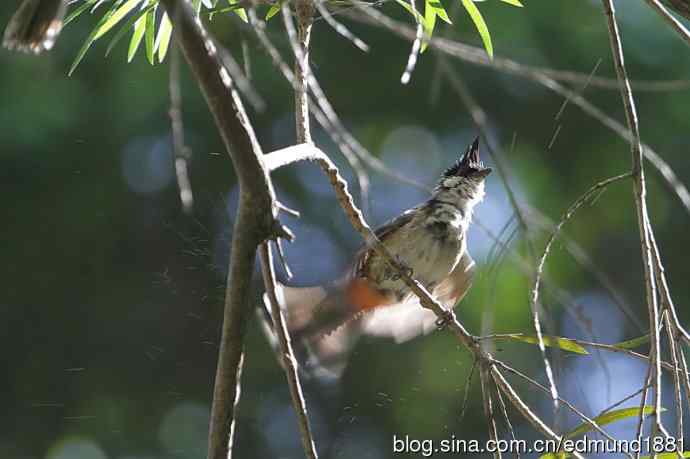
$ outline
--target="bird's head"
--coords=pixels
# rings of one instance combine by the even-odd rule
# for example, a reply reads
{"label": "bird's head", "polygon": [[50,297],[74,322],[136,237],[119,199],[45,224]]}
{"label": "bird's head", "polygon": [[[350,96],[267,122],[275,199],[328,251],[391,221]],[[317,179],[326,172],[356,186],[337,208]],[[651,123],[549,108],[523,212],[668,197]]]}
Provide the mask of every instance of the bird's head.
{"label": "bird's head", "polygon": [[479,137],[477,137],[471,145],[469,145],[464,154],[458,161],[444,172],[436,189],[436,194],[442,194],[462,205],[472,207],[477,203],[481,201],[484,195],[484,182],[486,177],[491,173],[492,169],[488,167],[485,167],[479,156]]}

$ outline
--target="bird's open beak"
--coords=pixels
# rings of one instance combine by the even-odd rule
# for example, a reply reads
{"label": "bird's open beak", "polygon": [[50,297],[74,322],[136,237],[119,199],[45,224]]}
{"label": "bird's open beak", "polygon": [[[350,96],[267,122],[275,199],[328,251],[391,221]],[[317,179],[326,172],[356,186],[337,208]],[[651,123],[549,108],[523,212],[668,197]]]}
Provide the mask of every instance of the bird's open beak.
{"label": "bird's open beak", "polygon": [[480,139],[478,136],[470,146],[464,160],[470,168],[476,170],[476,174],[482,176],[480,177],[485,177],[491,173],[492,169],[489,167],[485,167],[480,157],[479,150],[479,143]]}

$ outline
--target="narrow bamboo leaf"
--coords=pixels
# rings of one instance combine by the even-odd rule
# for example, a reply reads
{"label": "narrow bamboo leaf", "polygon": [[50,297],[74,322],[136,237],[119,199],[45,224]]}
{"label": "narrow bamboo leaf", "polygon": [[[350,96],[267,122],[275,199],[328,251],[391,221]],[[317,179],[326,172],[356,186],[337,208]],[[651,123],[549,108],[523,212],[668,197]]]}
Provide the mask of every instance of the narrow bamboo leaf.
{"label": "narrow bamboo leaf", "polygon": [[146,49],[146,55],[148,60],[151,65],[155,65],[155,25],[156,9],[155,7],[145,15],[145,21],[146,22],[145,29],[145,38],[144,38]]}
{"label": "narrow bamboo leaf", "polygon": [[105,55],[108,56],[117,43],[124,37],[129,30],[133,28],[135,23],[155,5],[153,4],[149,4],[143,9],[139,11],[130,17],[127,21],[118,31],[113,37],[109,43],[106,51]]}
{"label": "narrow bamboo leaf", "polygon": [[651,337],[648,335],[643,335],[643,336],[613,344],[614,347],[622,349],[634,349],[640,346],[649,342]]}
{"label": "narrow bamboo leaf", "polygon": [[[673,452],[669,452],[665,453],[660,453],[656,455],[656,459],[673,459],[678,457],[677,453]],[[683,458],[690,458],[690,451],[685,451],[681,454]],[[646,455],[648,456],[641,456],[640,459],[651,459],[652,456]]]}
{"label": "narrow bamboo leaf", "polygon": [[168,13],[164,13],[159,28],[158,35],[156,41],[157,41],[158,57],[159,62],[163,62],[167,53],[172,33],[172,24],[167,14]]}
{"label": "narrow bamboo leaf", "polygon": [[265,19],[267,21],[269,20],[279,12],[281,8],[281,4],[279,2],[274,4],[269,8],[269,9],[266,14]]}
{"label": "narrow bamboo leaf", "polygon": [[68,14],[63,23],[63,26],[65,26],[75,19],[85,11],[98,0],[88,0]]}
{"label": "narrow bamboo leaf", "polygon": [[204,6],[208,9],[213,9],[213,2],[210,0],[201,0]]}
{"label": "narrow bamboo leaf", "polygon": [[[586,349],[571,339],[561,337],[543,336],[543,341],[546,347],[557,347],[563,350],[583,355],[588,355],[589,353]],[[535,335],[515,334],[505,335],[508,338],[531,344],[538,344],[538,337]]]}
{"label": "narrow bamboo leaf", "polygon": [[106,22],[117,9],[122,4],[123,0],[116,0],[109,10],[102,17],[86,39],[82,46],[79,50],[72,64],[67,76],[71,76],[89,49],[96,39],[96,35],[102,24]]}
{"label": "narrow bamboo leaf", "polygon": [[95,39],[99,38],[109,31],[110,29],[116,25],[129,13],[138,5],[144,0],[128,0],[110,16],[107,21],[100,26],[96,34]]}
{"label": "narrow bamboo leaf", "polygon": [[416,22],[419,22],[423,24],[425,19],[424,18],[418,10],[417,9],[416,16],[415,16],[415,12],[412,8],[410,4],[407,3],[402,0],[397,0],[395,1],[399,4],[410,13],[413,17],[416,17]]}
{"label": "narrow bamboo leaf", "polygon": [[472,0],[461,0],[463,6],[470,16],[476,27],[484,44],[487,53],[492,60],[493,58],[493,47],[488,28],[480,12]]}
{"label": "narrow bamboo leaf", "polygon": [[453,24],[449,17],[443,5],[440,1],[436,0],[427,1],[427,5],[431,5],[431,7],[435,10],[438,17],[448,24]]}
{"label": "narrow bamboo leaf", "polygon": [[[145,31],[146,27],[146,18],[147,17],[143,16],[136,21],[133,34],[130,43],[128,51],[128,63],[132,61],[137,51],[144,36]],[[148,9],[145,14],[146,15],[150,14],[151,9]]]}
{"label": "narrow bamboo leaf", "polygon": [[434,28],[436,22],[437,12],[435,8],[431,6],[431,4],[428,0],[425,4],[425,10],[424,21],[422,22],[424,30],[424,38],[422,41],[420,51],[423,53],[426,49],[428,45],[429,41],[432,37]]}
{"label": "narrow bamboo leaf", "polygon": [[518,7],[523,7],[524,5],[518,0],[500,0],[503,1],[505,3]]}
{"label": "narrow bamboo leaf", "polygon": [[[593,419],[597,425],[602,426],[625,419],[639,416],[640,411],[639,407],[634,407],[632,408],[627,408],[619,409],[607,412]],[[577,428],[566,434],[566,438],[572,438],[577,437],[593,429],[591,425],[587,423],[582,423]],[[653,406],[646,405],[643,409],[644,415],[651,415],[655,411]],[[660,411],[665,411],[665,408]]]}
{"label": "narrow bamboo leaf", "polygon": [[[248,17],[246,12],[244,8],[239,8],[235,10],[235,13],[246,23],[248,23]],[[228,4],[231,6],[237,5],[238,1],[239,0],[228,0]]]}
{"label": "narrow bamboo leaf", "polygon": [[567,459],[572,456],[571,455],[565,452],[559,452],[555,453],[547,453],[540,456],[539,455],[539,459]]}

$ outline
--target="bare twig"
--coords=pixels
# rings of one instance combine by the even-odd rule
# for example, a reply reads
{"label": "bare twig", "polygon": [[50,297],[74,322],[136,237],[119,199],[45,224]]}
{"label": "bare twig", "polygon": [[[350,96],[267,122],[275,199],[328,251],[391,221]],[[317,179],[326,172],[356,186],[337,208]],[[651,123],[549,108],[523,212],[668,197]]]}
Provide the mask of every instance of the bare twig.
{"label": "bare twig", "polygon": [[298,365],[295,358],[286,323],[283,317],[282,309],[276,295],[276,284],[274,267],[269,242],[265,241],[259,249],[260,254],[261,266],[266,293],[271,306],[271,314],[273,321],[273,327],[279,343],[282,357],[282,362],[286,373],[292,401],[298,416],[300,434],[305,452],[308,458],[314,459],[318,457],[308,417],[306,403],[300,382],[298,371]]}
{"label": "bare twig", "polygon": [[618,181],[631,177],[631,173],[625,173],[599,182],[590,188],[582,195],[570,206],[556,226],[549,238],[546,244],[543,252],[537,264],[535,279],[531,294],[531,301],[535,308],[539,300],[539,290],[542,278],[544,266],[552,245],[563,226],[574,214],[581,206],[610,185]]}
{"label": "bare twig", "polygon": [[172,140],[173,149],[175,160],[175,168],[179,194],[183,211],[188,214],[192,212],[194,203],[192,191],[188,173],[188,161],[191,155],[190,149],[186,146],[184,138],[184,128],[182,120],[182,101],[179,77],[179,54],[177,44],[173,42],[171,51],[170,62],[169,92],[170,96],[170,103],[169,116],[171,120]]}
{"label": "bare twig", "polygon": [[621,40],[612,0],[602,0],[608,27],[611,48],[618,78],[621,83],[621,96],[623,100],[628,127],[632,135],[631,146],[634,197],[637,212],[645,280],[647,303],[650,319],[651,335],[650,366],[654,366],[653,378],[655,417],[655,432],[664,430],[659,414],[661,407],[661,349],[659,323],[659,310],[657,300],[657,288],[654,270],[652,247],[650,237],[652,230],[649,218],[646,201],[646,185],[643,164],[642,166],[643,154],[640,138],[638,118],[630,84],[625,65]]}
{"label": "bare twig", "polygon": [[689,46],[690,44],[690,33],[681,22],[676,19],[666,8],[659,0],[645,0],[649,6],[657,12],[678,34]]}
{"label": "bare twig", "polygon": [[355,35],[344,25],[336,20],[331,14],[325,4],[326,0],[315,0],[316,7],[323,18],[335,31],[346,39],[352,42],[354,46],[355,46],[364,52],[369,52],[369,46]]}
{"label": "bare twig", "polygon": [[421,48],[423,33],[423,27],[419,18],[419,14],[417,10],[415,0],[409,0],[410,4],[416,24],[416,35],[411,48],[406,66],[400,80],[402,84],[408,84],[411,78],[412,73],[416,65]]}
{"label": "bare twig", "polygon": [[[490,370],[490,366],[485,362],[480,362],[479,367],[482,395],[483,400],[484,412],[487,421],[490,440],[496,444],[498,443],[498,432],[495,417],[493,396],[491,395],[492,389],[491,384],[493,381],[489,374]],[[501,458],[502,456],[500,449],[497,449],[494,453],[494,458]]]}
{"label": "bare twig", "polygon": [[470,394],[472,380],[476,369],[478,365],[478,361],[475,357],[470,371],[465,382],[463,398],[460,409],[459,420],[460,421],[463,419],[466,411],[467,405],[469,398],[469,392]]}

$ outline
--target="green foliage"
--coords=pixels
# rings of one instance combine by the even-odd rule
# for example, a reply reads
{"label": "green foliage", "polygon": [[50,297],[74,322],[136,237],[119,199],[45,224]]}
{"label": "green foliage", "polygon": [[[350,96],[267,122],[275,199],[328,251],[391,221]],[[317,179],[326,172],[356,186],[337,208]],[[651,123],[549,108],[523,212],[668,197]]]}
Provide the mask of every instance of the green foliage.
{"label": "green foliage", "polygon": [[648,335],[644,335],[639,337],[614,344],[613,346],[622,349],[634,349],[640,346],[649,342],[651,337]]}
{"label": "green foliage", "polygon": [[[586,349],[576,342],[570,339],[561,337],[543,336],[544,345],[548,347],[557,347],[563,350],[583,355],[588,355],[589,353]],[[502,337],[530,344],[538,344],[538,338],[536,335],[516,334],[510,334],[506,335],[502,335]]]}
{"label": "green foliage", "polygon": [[[445,9],[439,0],[425,0],[424,15],[413,9],[412,4],[402,0],[395,1],[414,17],[415,21],[422,25],[424,32],[424,40],[422,43],[421,51],[423,53],[432,37],[436,22],[436,16],[440,17],[445,23],[452,24],[452,23]],[[489,31],[485,21],[475,3],[484,0],[459,0],[474,24],[482,40],[486,51],[490,58],[493,58],[493,45]],[[500,0],[503,2],[518,7],[523,7],[523,4],[518,0]]]}
{"label": "green foliage", "polygon": [[[602,427],[609,424],[630,418],[638,417],[640,413],[640,408],[635,407],[631,408],[624,408],[610,411],[597,416],[593,420],[598,426]],[[593,430],[592,424],[584,422],[564,436],[567,439],[572,439]],[[540,456],[539,459],[566,459],[573,456],[564,452],[558,452],[556,453],[548,453]],[[647,416],[654,414],[655,410],[653,406],[645,406],[642,411]],[[673,453],[669,453],[674,457],[678,457]],[[662,457],[665,455],[657,455],[657,457]],[[666,411],[662,407],[661,412]]]}
{"label": "green foliage", "polygon": [[[159,0],[114,0],[111,6],[100,19],[85,41],[74,60],[69,73],[72,74],[94,42],[100,39],[117,26],[122,24],[108,45],[106,52],[106,57],[128,32],[132,31],[128,49],[127,60],[131,62],[143,39],[145,43],[147,61],[155,66],[157,53],[157,63],[163,62],[168,51],[173,27],[169,17],[164,12],[158,22],[156,14]],[[396,0],[423,28],[424,34],[420,52],[425,51],[434,33],[437,17],[448,24],[452,25],[452,21],[440,0],[425,0],[423,13],[414,10],[406,0]],[[199,14],[203,5],[211,19],[217,14],[232,12],[248,24],[247,13],[238,0],[226,0],[227,6],[218,7],[219,0],[192,0],[192,6]],[[475,3],[482,0],[459,0],[477,28],[488,55],[493,58],[493,46],[487,25]],[[96,0],[85,0],[64,19],[66,25],[90,9],[91,15],[104,2]],[[279,0],[270,4],[264,19],[269,20],[279,12],[283,2]],[[518,7],[524,6],[519,0],[500,0],[504,3]]]}
{"label": "green foliage", "polygon": [[[624,408],[610,411],[602,414],[593,419],[597,425],[602,426],[633,417],[638,417],[640,413],[640,407],[634,407],[632,408]],[[592,430],[594,428],[587,422],[581,424],[573,430],[566,434],[566,438],[574,438],[584,434]],[[642,410],[645,416],[653,415],[655,410],[653,406],[645,406]],[[661,412],[666,411],[662,407]]]}

